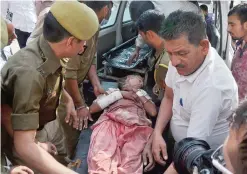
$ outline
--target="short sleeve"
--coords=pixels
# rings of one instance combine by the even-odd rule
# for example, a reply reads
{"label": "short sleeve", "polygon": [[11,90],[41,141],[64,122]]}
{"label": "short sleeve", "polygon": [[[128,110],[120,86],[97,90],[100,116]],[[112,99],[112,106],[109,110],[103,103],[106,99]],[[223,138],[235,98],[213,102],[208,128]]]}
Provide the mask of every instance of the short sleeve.
{"label": "short sleeve", "polygon": [[9,79],[9,86],[7,86],[7,88],[11,88],[10,84],[11,85],[13,85],[13,91],[12,113],[11,117],[13,129],[16,130],[30,130],[37,129],[39,126],[39,110],[40,106],[39,104],[42,97],[45,83],[45,80],[38,71],[26,68],[18,68],[14,73]]}
{"label": "short sleeve", "polygon": [[221,91],[218,89],[214,87],[208,87],[199,91],[194,94],[195,98],[192,106],[191,113],[190,121],[187,133],[187,137],[193,137],[205,140],[211,135],[219,116],[222,109],[222,100]]}
{"label": "short sleeve", "polygon": [[65,70],[65,79],[76,79],[77,81],[77,73],[80,68],[80,60],[81,62],[80,56],[75,56],[77,57],[71,58],[69,59],[66,65]]}
{"label": "short sleeve", "polygon": [[174,68],[171,64],[171,62],[169,62],[168,69],[165,80],[166,85],[170,88],[174,87],[173,86],[172,83],[173,85],[172,80],[174,76],[174,72],[175,74],[174,69]]}

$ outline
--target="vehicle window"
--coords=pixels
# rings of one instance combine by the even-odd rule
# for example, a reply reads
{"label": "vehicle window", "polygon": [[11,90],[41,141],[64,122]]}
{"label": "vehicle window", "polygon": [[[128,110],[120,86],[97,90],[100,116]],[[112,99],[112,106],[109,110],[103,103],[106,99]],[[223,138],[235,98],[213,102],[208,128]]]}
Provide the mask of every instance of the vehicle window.
{"label": "vehicle window", "polygon": [[122,20],[123,23],[131,21],[131,19],[129,10],[129,6],[130,2],[129,1],[126,3],[125,12],[124,10],[123,22]]}
{"label": "vehicle window", "polygon": [[111,14],[108,20],[106,20],[104,19],[101,23],[101,29],[104,28],[114,25],[116,21],[117,16],[121,1],[113,1],[113,6],[111,10]]}

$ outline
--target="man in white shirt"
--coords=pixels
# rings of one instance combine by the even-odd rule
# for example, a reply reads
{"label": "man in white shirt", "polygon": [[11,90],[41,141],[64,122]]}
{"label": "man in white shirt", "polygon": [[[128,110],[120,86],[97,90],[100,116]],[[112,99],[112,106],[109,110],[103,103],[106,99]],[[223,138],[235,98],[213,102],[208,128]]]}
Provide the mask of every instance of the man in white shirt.
{"label": "man in white shirt", "polygon": [[[196,12],[199,13],[200,11],[199,7],[197,7],[194,3],[187,1],[132,1],[130,4],[129,9],[131,18],[135,23],[137,20],[141,15],[144,12],[151,9],[154,9],[162,13],[166,17],[172,12],[177,10],[190,11]],[[139,34],[136,40],[136,48],[135,50],[129,59],[129,63],[133,62],[133,61],[138,59],[140,49],[142,49],[145,44],[145,42],[140,34]]]}
{"label": "man in white shirt", "polygon": [[[170,14],[163,24],[161,31],[161,35],[164,39],[164,46],[170,57],[170,62],[166,78],[166,88],[164,97],[161,104],[159,113],[152,138],[152,150],[155,161],[163,165],[168,158],[166,147],[166,143],[162,137],[162,133],[164,129],[170,121],[171,132],[176,142],[188,137],[193,137],[202,139],[208,142],[211,148],[215,148],[222,144],[227,136],[229,129],[229,125],[227,119],[238,104],[238,92],[236,83],[230,71],[227,67],[222,59],[214,48],[210,44],[207,38],[205,25],[202,16],[196,14],[192,12],[187,12],[177,11]],[[165,173],[177,173],[171,164]]]}
{"label": "man in white shirt", "polygon": [[[15,27],[15,31],[20,48],[22,48],[26,46],[26,42],[28,38],[33,30],[34,29],[37,18],[35,10],[35,7],[34,0],[19,0],[17,1],[1,1],[1,14],[4,18],[8,18],[13,24]],[[8,15],[7,13],[8,10]],[[6,17],[9,16],[11,17]]]}

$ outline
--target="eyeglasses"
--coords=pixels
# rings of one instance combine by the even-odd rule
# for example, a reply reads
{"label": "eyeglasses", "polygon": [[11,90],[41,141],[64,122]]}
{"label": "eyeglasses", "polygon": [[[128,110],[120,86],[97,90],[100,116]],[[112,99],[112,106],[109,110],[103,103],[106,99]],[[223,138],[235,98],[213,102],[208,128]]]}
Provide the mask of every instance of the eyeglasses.
{"label": "eyeglasses", "polygon": [[226,165],[223,155],[223,145],[222,145],[216,149],[211,156],[212,162],[214,167],[220,171],[225,174],[233,174],[233,173],[229,171],[226,167]]}

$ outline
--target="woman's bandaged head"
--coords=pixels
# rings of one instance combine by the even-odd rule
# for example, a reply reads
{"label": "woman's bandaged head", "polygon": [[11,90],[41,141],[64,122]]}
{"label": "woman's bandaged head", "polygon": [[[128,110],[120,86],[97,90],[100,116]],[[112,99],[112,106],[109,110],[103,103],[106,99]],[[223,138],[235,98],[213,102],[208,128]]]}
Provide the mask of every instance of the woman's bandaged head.
{"label": "woman's bandaged head", "polygon": [[143,78],[141,76],[137,75],[129,75],[123,78],[119,81],[119,88],[122,90],[126,90],[141,89],[143,86]]}

